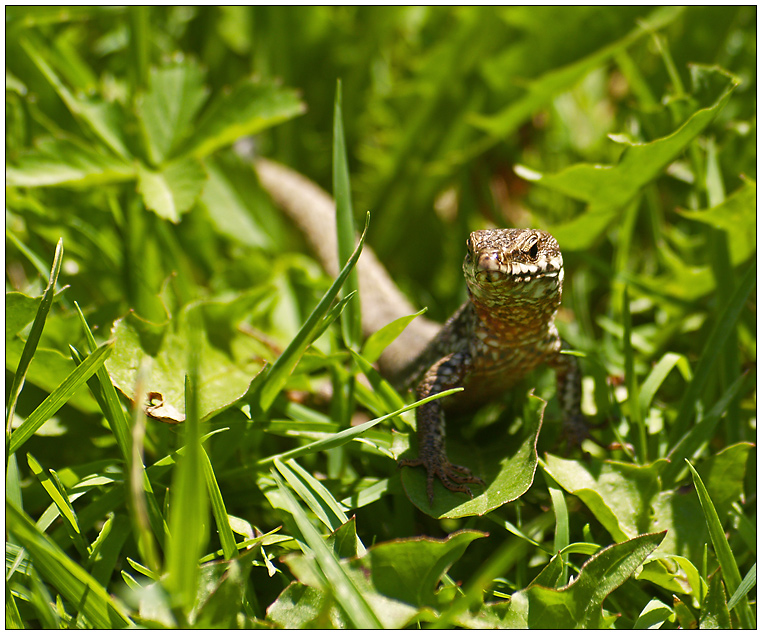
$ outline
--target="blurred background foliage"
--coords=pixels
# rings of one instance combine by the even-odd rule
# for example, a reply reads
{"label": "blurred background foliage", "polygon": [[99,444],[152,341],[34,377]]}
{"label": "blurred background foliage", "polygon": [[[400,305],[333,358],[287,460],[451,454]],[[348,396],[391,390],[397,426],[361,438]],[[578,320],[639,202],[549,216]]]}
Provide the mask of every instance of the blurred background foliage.
{"label": "blurred background foliage", "polygon": [[[331,143],[336,78],[343,82],[343,114],[355,213],[372,212],[368,241],[404,290],[435,319],[444,320],[466,297],[460,267],[467,232],[489,226],[533,226],[560,232],[568,276],[560,328],[573,347],[589,353],[586,372],[596,377],[594,398],[600,418],[621,418],[618,406],[607,402],[605,377],[623,377],[629,360],[621,338],[631,311],[635,374],[642,378],[666,352],[685,358],[665,380],[648,418],[652,459],[667,451],[664,421],[672,419],[696,363],[742,276],[756,256],[756,7],[636,7],[42,7],[6,7],[6,385],[10,385],[37,305],[59,236],[66,248],[59,285],[67,285],[48,320],[16,412],[25,417],[73,368],[67,345],[85,343],[73,302],[81,306],[99,341],[107,340],[113,326],[122,353],[107,362],[115,383],[128,394],[134,378],[133,353],[154,352],[165,376],[184,367],[188,315],[199,308],[214,363],[228,390],[207,412],[232,404],[264,361],[274,359],[331,282],[304,252],[302,241],[259,189],[251,169],[229,146],[248,136],[256,153],[286,164],[331,190]],[[83,389],[27,445],[43,464],[57,469],[65,486],[115,461],[115,446],[92,397]],[[250,458],[288,449],[292,441],[265,434],[235,409],[211,421],[211,428],[240,424],[207,444],[230,512],[273,527],[279,519],[260,494]],[[564,171],[583,165],[617,165],[629,151],[645,150],[644,171],[661,164],[655,143],[705,116],[707,120],[643,182],[626,175],[632,194],[619,206],[595,207],[594,179]],[[706,411],[756,360],[756,305],[749,299],[701,394]],[[381,501],[357,511],[359,535],[370,541],[447,530],[413,516],[406,503]],[[754,390],[750,386],[732,399],[722,425],[708,443],[715,450],[756,436]],[[392,462],[362,455],[343,467],[310,457],[312,470],[325,470],[339,499],[367,472],[396,474]],[[145,440],[147,463],[176,449],[175,429],[149,421]],[[36,516],[49,504],[42,487],[30,479],[24,483],[24,510]],[[288,388],[313,391],[309,372],[326,362],[308,357]],[[261,608],[281,591],[261,577]],[[743,479],[753,500],[754,451]],[[521,566],[510,584],[519,589],[532,578]],[[552,380],[538,384],[538,395],[553,396]],[[581,515],[571,523],[578,534],[590,518]],[[477,559],[494,549],[483,541]],[[627,283],[630,296],[626,313],[622,292]]]}

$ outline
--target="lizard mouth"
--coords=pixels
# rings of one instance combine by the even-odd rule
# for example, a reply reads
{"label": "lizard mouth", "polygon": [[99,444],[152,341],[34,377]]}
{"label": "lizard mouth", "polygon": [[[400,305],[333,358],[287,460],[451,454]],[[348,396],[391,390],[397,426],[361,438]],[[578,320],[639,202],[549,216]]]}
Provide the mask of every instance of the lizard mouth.
{"label": "lizard mouth", "polygon": [[478,260],[474,263],[469,257],[464,264],[464,269],[468,278],[480,285],[491,285],[503,283],[514,284],[528,283],[541,278],[558,278],[562,268],[562,261],[560,255],[535,263],[530,263],[515,261],[504,262],[499,253],[484,253],[479,255]]}

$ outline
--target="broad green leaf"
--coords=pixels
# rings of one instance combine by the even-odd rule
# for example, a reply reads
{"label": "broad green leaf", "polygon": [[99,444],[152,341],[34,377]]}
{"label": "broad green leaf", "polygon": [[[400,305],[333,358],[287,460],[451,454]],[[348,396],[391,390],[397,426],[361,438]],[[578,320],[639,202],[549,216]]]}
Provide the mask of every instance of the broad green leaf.
{"label": "broad green leaf", "polygon": [[[637,580],[647,580],[672,593],[687,594],[691,596],[693,601],[693,606],[700,606],[706,591],[706,585],[693,562],[685,557],[668,553],[668,549],[677,545],[683,552],[701,554],[699,558],[703,557],[703,552],[708,536],[705,532],[698,532],[702,541],[696,540],[697,546],[693,549],[682,541],[687,536],[694,535],[686,533],[686,526],[692,522],[700,524],[700,507],[696,501],[695,507],[699,508],[698,513],[691,516],[683,521],[679,519],[674,523],[676,530],[667,532],[673,534],[679,531],[679,535],[665,538],[658,550],[654,552],[636,575]],[[661,507],[653,513],[660,515],[665,509]],[[654,526],[667,526],[671,523],[654,523]],[[675,510],[674,515],[679,515],[681,510]]]}
{"label": "broad green leaf", "polygon": [[106,343],[94,352],[79,366],[53,391],[45,399],[13,433],[10,438],[8,452],[12,453],[16,451],[51,417],[65,404],[78,389],[82,387],[106,360],[113,350],[113,343]]}
{"label": "broad green leaf", "polygon": [[218,629],[225,628],[230,629],[240,627],[239,616],[242,617],[242,605],[245,599],[248,575],[252,565],[251,561],[233,560],[229,562],[210,563],[201,567],[201,572],[197,594],[196,603],[188,619],[195,629]]}
{"label": "broad green leaf", "polygon": [[218,233],[246,246],[265,248],[271,247],[271,240],[252,218],[252,213],[233,186],[223,173],[212,161],[206,165],[207,175],[207,181],[198,202],[205,208]]}
{"label": "broad green leaf", "polygon": [[651,506],[660,489],[659,476],[662,460],[644,467],[615,461],[604,461],[594,458],[584,461],[562,459],[553,455],[547,455],[544,467],[554,480],[568,492],[580,498],[588,507],[601,524],[606,528],[615,540],[624,540],[650,530]]}
{"label": "broad green leaf", "polygon": [[349,627],[342,615],[336,608],[329,594],[320,589],[297,582],[292,582],[281,593],[275,601],[267,608],[267,618],[283,629],[345,628]]}
{"label": "broad green leaf", "polygon": [[26,37],[20,40],[20,44],[60,97],[74,116],[92,131],[107,146],[117,155],[124,158],[129,156],[123,137],[124,124],[122,115],[115,103],[106,102],[98,98],[91,98],[76,96],[67,88],[46,61],[45,53],[50,54],[39,39],[35,37],[34,41],[30,41],[31,33],[27,30]]}
{"label": "broad green leaf", "polygon": [[523,425],[518,434],[514,435],[505,434],[488,447],[477,447],[460,441],[453,434],[448,437],[448,456],[453,463],[466,466],[487,484],[484,489],[479,485],[470,486],[475,497],[471,500],[463,493],[449,491],[435,478],[433,505],[430,505],[426,492],[426,473],[424,468],[404,468],[401,472],[402,483],[411,502],[422,511],[436,518],[457,518],[483,515],[510,501],[517,499],[527,491],[532,484],[537,464],[536,444],[546,403],[540,398],[529,396],[524,414]]}
{"label": "broad green leaf", "polygon": [[625,37],[570,65],[552,70],[540,77],[529,82],[525,96],[513,102],[503,110],[493,115],[473,117],[471,123],[487,132],[496,139],[502,139],[513,132],[536,111],[547,104],[557,95],[569,89],[586,75],[606,62],[611,58],[654,30],[662,28],[670,23],[682,13],[682,9],[675,7],[657,9]]}
{"label": "broad green leaf", "polygon": [[173,150],[189,132],[191,122],[207,98],[209,91],[203,84],[204,74],[200,67],[192,60],[185,60],[168,65],[151,69],[147,91],[137,99],[137,111],[145,144],[152,164],[157,166],[170,156]]}
{"label": "broad green leaf", "polygon": [[135,167],[131,164],[100,151],[84,145],[80,140],[46,138],[36,140],[35,148],[23,154],[15,161],[6,166],[6,185],[14,187],[29,187],[66,186],[89,187],[103,184],[118,183],[134,179],[136,175]]}
{"label": "broad green leaf", "polygon": [[709,537],[702,521],[701,509],[693,492],[680,489],[659,492],[652,500],[651,505],[652,521],[648,527],[652,530],[669,530],[666,537],[659,549],[658,554],[682,556],[694,562],[700,562],[704,546]]}
{"label": "broad green leaf", "polygon": [[436,539],[423,536],[380,543],[370,547],[365,555],[348,561],[349,568],[359,576],[366,575],[374,591],[383,595],[416,607],[428,606],[434,608],[438,607],[439,601],[436,593],[437,585],[453,564],[459,560],[471,542],[486,536],[484,532],[472,530],[461,530],[449,535],[444,539]]}
{"label": "broad green leaf", "polygon": [[545,175],[523,168],[517,170],[521,177],[589,204],[587,210],[572,221],[553,227],[553,234],[566,250],[579,250],[588,248],[618,215],[625,206],[643,187],[654,179],[676,158],[682,153],[688,144],[708,126],[725,106],[739,80],[716,68],[707,68],[702,71],[708,74],[716,73],[724,77],[725,86],[721,93],[713,97],[714,101],[696,110],[685,123],[672,134],[648,143],[637,144],[629,142],[617,165],[613,166],[578,164],[552,175]]}
{"label": "broad green leaf", "polygon": [[46,582],[53,587],[85,616],[94,628],[104,629],[123,628],[133,624],[126,612],[110,594],[88,573],[66,555],[53,541],[38,530],[27,516],[6,500],[6,527],[31,555],[35,568]]}
{"label": "broad green leaf", "polygon": [[744,493],[744,478],[746,473],[748,456],[754,445],[748,442],[742,442],[722,449],[718,452],[714,453],[698,465],[697,471],[699,472],[720,518],[725,519],[730,511],[732,503],[740,500]]}
{"label": "broad green leaf", "polygon": [[180,221],[180,217],[195,204],[206,182],[206,173],[201,162],[191,158],[185,158],[161,166],[157,172],[138,164],[138,190],[143,197],[146,208],[152,210],[159,216],[176,224]]}
{"label": "broad green leaf", "polygon": [[304,105],[299,99],[295,91],[248,79],[237,84],[229,94],[224,94],[204,112],[195,132],[187,143],[188,153],[197,158],[202,158],[222,147],[229,145],[241,137],[251,135],[301,114],[305,111]]}
{"label": "broad green leaf", "polygon": [[673,608],[654,598],[644,607],[633,626],[634,630],[653,629],[659,629],[666,621],[674,621]]}
{"label": "broad green leaf", "polygon": [[348,558],[353,558],[366,553],[365,549],[357,535],[356,520],[354,515],[334,531],[331,534],[328,538],[328,542],[336,555],[341,559]]}
{"label": "broad green leaf", "polygon": [[[465,530],[454,533],[442,540],[423,537],[398,540],[378,544],[370,548],[364,556],[351,558],[341,561],[349,576],[382,621],[384,628],[401,628],[427,615],[434,616],[430,608],[438,606],[444,601],[434,592],[440,581],[453,563],[459,559],[472,541],[485,536],[483,532]],[[305,627],[318,617],[315,607],[322,605],[322,612],[329,614],[334,628],[343,623],[336,619],[334,605],[327,593],[318,593],[306,590],[313,587],[322,588],[307,556],[288,557],[287,563],[302,585],[298,588],[289,587],[268,610],[268,615],[282,626]],[[297,613],[292,616],[287,613],[286,608]],[[310,605],[302,606],[309,597]],[[298,597],[293,596],[298,589]]]}
{"label": "broad green leaf", "polygon": [[[59,274],[63,257],[63,240],[59,239],[54,257],[53,263],[47,286],[39,303],[32,327],[20,357],[9,393],[6,416],[6,444],[11,431],[11,426],[18,398],[23,386],[29,366],[34,356],[54,299],[56,282]],[[6,345],[16,335],[15,331],[9,335],[6,325]],[[18,317],[14,322],[18,323],[22,318]],[[18,312],[14,312],[17,317]]]}
{"label": "broad green leaf", "polygon": [[[691,472],[696,490],[704,515],[716,556],[720,564],[723,579],[731,596],[733,595],[741,583],[741,575],[714,505],[700,476],[690,462],[686,461]],[[744,596],[738,603],[734,610],[739,617],[742,627],[746,629],[752,629],[756,628],[754,616],[747,600]]]}
{"label": "broad green leaf", "polygon": [[681,216],[723,230],[727,233],[732,245],[730,252],[731,261],[734,266],[744,263],[756,250],[756,182],[745,179],[743,185],[722,202],[715,206],[704,210],[676,210]]}
{"label": "broad green leaf", "polygon": [[226,320],[214,321],[216,341],[224,344],[225,350],[212,343],[209,332],[202,334],[199,343],[204,362],[201,369],[199,397],[201,415],[204,420],[240,399],[247,391],[253,379],[262,368],[260,359],[269,355],[265,347],[235,330],[233,321],[240,320],[244,312],[261,300],[257,293],[241,293],[223,301],[204,301],[183,307],[177,316],[158,330],[162,334],[158,350],[151,345],[151,332],[154,326],[141,320],[132,314],[118,320],[113,324],[114,354],[106,365],[114,385],[123,393],[133,399],[136,378],[141,359],[148,354],[152,359],[151,374],[146,386],[147,392],[160,393],[164,405],[179,415],[173,421],[182,422],[184,411],[184,394],[183,377],[187,371],[187,359],[191,344],[189,321],[192,313],[227,307]]}
{"label": "broad green leaf", "polygon": [[549,588],[557,588],[559,581],[565,581],[564,572],[566,568],[563,557],[558,553],[552,557],[550,561],[528,586],[532,586],[537,585]]}
{"label": "broad green leaf", "polygon": [[525,622],[528,628],[547,628],[551,629],[566,628],[602,628],[604,624],[602,612],[602,604],[606,597],[626,581],[660,543],[664,536],[664,532],[657,534],[646,534],[603,549],[584,564],[577,578],[567,586],[557,590],[534,586],[512,595],[507,619],[519,617]]}

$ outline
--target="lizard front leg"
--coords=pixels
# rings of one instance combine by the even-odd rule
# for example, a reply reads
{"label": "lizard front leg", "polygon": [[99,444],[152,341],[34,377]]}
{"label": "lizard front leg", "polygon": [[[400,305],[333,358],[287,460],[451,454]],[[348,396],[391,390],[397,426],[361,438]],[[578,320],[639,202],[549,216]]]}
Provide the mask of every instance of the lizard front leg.
{"label": "lizard front leg", "polygon": [[564,436],[571,447],[579,447],[585,438],[590,438],[588,421],[581,410],[582,387],[581,382],[582,377],[578,361],[574,356],[559,353],[548,363],[556,371],[557,385],[557,394],[562,408],[564,429]]}
{"label": "lizard front leg", "polygon": [[[445,438],[446,434],[443,408],[441,400],[435,400],[420,406],[417,411],[417,430],[419,445],[419,457],[415,459],[404,459],[399,462],[399,466],[424,466],[427,471],[427,492],[430,504],[433,504],[433,484],[435,475],[448,490],[463,492],[473,497],[466,483],[477,483],[484,484],[482,480],[472,474],[468,468],[452,464],[447,457],[445,447]],[[435,363],[425,374],[417,387],[418,398],[422,399],[459,385],[471,366],[470,354],[464,351],[449,354]]]}

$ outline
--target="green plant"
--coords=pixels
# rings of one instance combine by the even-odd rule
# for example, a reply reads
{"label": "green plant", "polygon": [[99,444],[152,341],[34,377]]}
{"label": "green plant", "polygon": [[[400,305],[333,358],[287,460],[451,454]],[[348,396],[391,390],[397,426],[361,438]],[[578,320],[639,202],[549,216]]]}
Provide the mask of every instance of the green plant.
{"label": "green plant", "polygon": [[[756,605],[755,311],[750,297],[756,283],[756,40],[753,7],[375,7],[10,7],[6,13],[6,625],[10,627],[471,627],[754,627]],[[563,246],[567,279],[559,328],[583,363],[586,409],[608,451],[587,444],[588,460],[558,453],[559,410],[551,376],[544,373],[450,431],[450,449],[483,467],[500,495],[438,497],[430,509],[415,471],[398,472],[394,459],[406,450],[414,418],[410,396],[397,394],[370,365],[404,324],[392,325],[361,345],[351,271],[360,250],[371,244],[409,295],[442,320],[465,298],[459,266],[466,232],[486,225],[547,227]],[[343,271],[335,281],[319,270],[231,145],[253,135],[257,152],[279,159],[321,183],[338,201]],[[371,211],[358,246],[352,212]]]}

